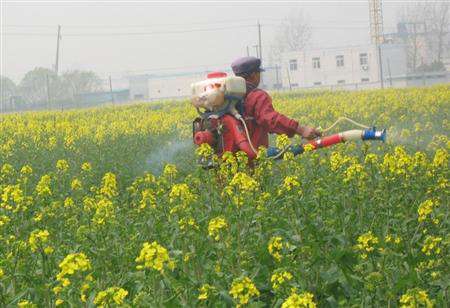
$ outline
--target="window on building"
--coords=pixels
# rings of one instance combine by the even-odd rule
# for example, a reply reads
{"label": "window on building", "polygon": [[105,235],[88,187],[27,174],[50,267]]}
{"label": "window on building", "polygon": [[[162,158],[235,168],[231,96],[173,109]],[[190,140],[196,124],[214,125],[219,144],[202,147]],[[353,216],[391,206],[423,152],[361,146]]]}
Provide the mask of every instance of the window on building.
{"label": "window on building", "polygon": [[363,82],[369,82],[369,78],[363,78],[362,77],[361,82],[365,83]]}
{"label": "window on building", "polygon": [[318,86],[322,85],[322,82],[314,82],[313,84],[314,86]]}
{"label": "window on building", "polygon": [[316,69],[320,69],[321,65],[320,67],[320,57],[314,57],[313,59],[312,57],[313,64],[313,68]]}
{"label": "window on building", "polygon": [[297,66],[297,61],[296,59],[292,59],[290,60],[289,61],[289,65],[290,71],[296,71],[298,67]]}
{"label": "window on building", "polygon": [[345,84],[345,80],[338,80],[337,83],[340,84]]}
{"label": "window on building", "polygon": [[360,53],[359,58],[360,56],[360,64],[361,66],[365,66],[368,65],[368,57],[367,53]]}
{"label": "window on building", "polygon": [[336,66],[339,67],[344,67],[344,56],[342,55],[337,55],[336,58]]}

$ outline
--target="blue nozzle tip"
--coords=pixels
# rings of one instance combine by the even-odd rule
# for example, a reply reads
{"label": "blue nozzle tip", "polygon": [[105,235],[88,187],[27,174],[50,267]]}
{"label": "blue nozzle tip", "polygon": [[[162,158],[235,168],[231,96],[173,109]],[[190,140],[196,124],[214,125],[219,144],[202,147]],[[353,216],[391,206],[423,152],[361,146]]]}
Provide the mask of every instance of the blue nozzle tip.
{"label": "blue nozzle tip", "polygon": [[362,140],[380,140],[384,142],[385,142],[386,138],[386,129],[380,130],[376,130],[374,126],[373,128],[365,130],[363,133],[362,138]]}

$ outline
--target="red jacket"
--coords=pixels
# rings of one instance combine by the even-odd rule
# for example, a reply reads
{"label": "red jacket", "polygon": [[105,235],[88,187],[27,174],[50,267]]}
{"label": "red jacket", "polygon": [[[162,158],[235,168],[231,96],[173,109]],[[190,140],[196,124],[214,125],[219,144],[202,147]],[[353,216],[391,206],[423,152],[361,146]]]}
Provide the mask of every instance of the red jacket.
{"label": "red jacket", "polygon": [[256,149],[260,146],[268,147],[269,143],[268,133],[285,134],[291,137],[295,134],[298,126],[298,122],[283,115],[274,110],[271,98],[268,93],[263,90],[257,88],[249,92],[246,97],[244,107],[244,114],[251,138],[252,143]]}

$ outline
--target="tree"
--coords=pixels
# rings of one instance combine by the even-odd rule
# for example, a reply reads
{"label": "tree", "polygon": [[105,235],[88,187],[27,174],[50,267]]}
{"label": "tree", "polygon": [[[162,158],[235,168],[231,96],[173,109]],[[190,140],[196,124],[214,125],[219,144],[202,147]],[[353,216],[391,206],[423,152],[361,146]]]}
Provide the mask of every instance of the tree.
{"label": "tree", "polygon": [[3,107],[11,102],[11,99],[16,95],[17,87],[13,81],[9,78],[5,76],[0,76],[0,85],[1,93],[0,98],[2,106]]}
{"label": "tree", "polygon": [[281,62],[281,56],[283,52],[294,51],[301,51],[309,44],[312,36],[311,28],[308,20],[305,16],[302,10],[295,10],[280,24],[276,32],[275,38],[271,50],[270,57],[273,62],[277,63]]}
{"label": "tree", "polygon": [[442,62],[445,50],[448,52],[450,37],[449,32],[450,6],[450,2],[432,2],[427,4],[425,8],[424,15],[424,21],[426,25],[427,31],[426,39],[430,50],[433,55],[434,62]]}
{"label": "tree", "polygon": [[442,61],[446,57],[450,57],[449,50],[450,33],[449,35],[450,4],[446,2],[429,1],[403,7],[399,17],[399,25],[401,25],[401,36],[407,47],[408,67],[413,71],[417,71],[419,67],[423,70],[426,67],[443,67]]}
{"label": "tree", "polygon": [[102,86],[102,81],[94,72],[90,71],[84,71],[74,70],[65,72],[61,77],[63,86],[67,93],[69,98],[73,100],[76,96],[78,94],[86,92],[93,92],[101,90]]}
{"label": "tree", "polygon": [[[48,68],[37,67],[31,71],[27,72],[21,81],[19,86],[19,90],[22,96],[27,103],[37,103],[44,102],[48,100],[48,94],[47,90],[49,90],[51,98],[56,98],[58,93],[60,90],[57,85],[58,81],[58,78],[53,70],[47,69]],[[47,77],[50,87],[50,89],[47,89]]]}
{"label": "tree", "polygon": [[26,73],[19,86],[20,92],[24,99],[29,104],[37,104],[47,102],[52,104],[56,104],[62,102],[73,101],[78,93],[91,92],[101,90],[101,80],[94,72],[88,71],[81,71],[77,70],[64,72],[61,76],[57,76],[54,71],[46,68],[38,67]]}

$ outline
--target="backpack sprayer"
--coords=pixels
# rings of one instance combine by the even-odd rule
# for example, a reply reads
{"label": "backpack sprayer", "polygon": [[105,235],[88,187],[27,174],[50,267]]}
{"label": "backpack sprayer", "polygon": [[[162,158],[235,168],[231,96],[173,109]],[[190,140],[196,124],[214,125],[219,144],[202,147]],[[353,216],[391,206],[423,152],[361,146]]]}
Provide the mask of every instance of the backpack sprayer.
{"label": "backpack sprayer", "polygon": [[[246,93],[246,82],[242,77],[230,76],[221,72],[215,72],[207,75],[207,79],[190,85],[192,89],[192,105],[197,109],[199,116],[193,121],[193,142],[199,146],[204,143],[209,144],[220,158],[226,151],[234,152],[241,151],[246,153],[251,161],[256,157],[257,152],[252,143],[246,123],[242,115],[243,111],[244,98]],[[378,130],[374,127],[369,127],[356,122],[348,118],[341,117],[334,124],[321,131],[325,133],[329,131],[342,121],[347,121],[362,128],[361,130],[350,130],[331,135],[321,137],[310,141],[304,144],[290,145],[283,149],[272,147],[267,148],[267,155],[274,159],[281,158],[287,150],[295,155],[302,154],[307,146],[313,150],[348,141],[363,140],[380,140],[384,142],[386,138],[386,129]]]}

